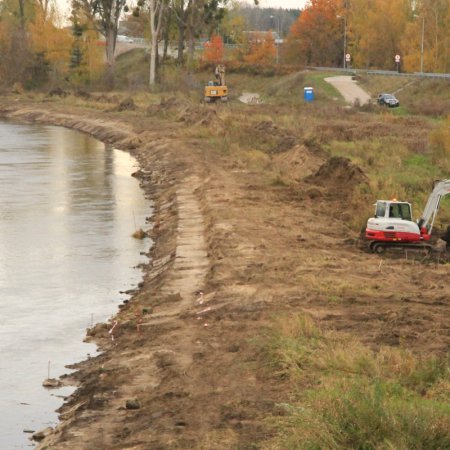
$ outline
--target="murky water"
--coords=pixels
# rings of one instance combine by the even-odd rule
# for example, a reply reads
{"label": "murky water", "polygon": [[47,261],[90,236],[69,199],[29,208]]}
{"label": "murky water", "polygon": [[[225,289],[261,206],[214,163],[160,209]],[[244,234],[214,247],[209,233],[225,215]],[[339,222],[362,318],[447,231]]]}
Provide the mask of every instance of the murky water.
{"label": "murky water", "polygon": [[145,219],[150,213],[150,206],[139,187],[137,180],[129,175],[136,169],[135,161],[126,153],[110,148],[83,134],[61,128],[35,125],[19,125],[0,122],[0,448],[6,450],[32,447],[24,430],[38,430],[57,423],[57,414],[53,411],[63,403],[59,396],[72,392],[67,388],[49,391],[42,387],[42,381],[49,376],[56,377],[69,371],[63,367],[96,352],[94,346],[82,342],[87,326],[105,320],[117,311],[117,306],[126,296],[118,292],[133,288],[143,275],[135,266],[146,259],[139,253],[148,250],[150,243],[133,239],[131,235],[137,228],[144,227]]}

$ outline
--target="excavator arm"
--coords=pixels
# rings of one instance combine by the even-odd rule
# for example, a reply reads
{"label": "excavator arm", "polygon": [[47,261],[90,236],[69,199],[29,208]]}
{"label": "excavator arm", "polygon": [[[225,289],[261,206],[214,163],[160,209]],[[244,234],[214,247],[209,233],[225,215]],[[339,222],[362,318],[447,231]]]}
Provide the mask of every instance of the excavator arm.
{"label": "excavator arm", "polygon": [[427,230],[428,234],[432,234],[431,233],[436,215],[439,209],[441,198],[446,196],[450,194],[450,179],[448,180],[440,180],[435,182],[434,185],[433,190],[429,197],[423,213],[421,217],[418,222],[419,228],[421,230],[424,226]]}
{"label": "excavator arm", "polygon": [[220,86],[225,86],[225,66],[221,64],[215,68],[215,74]]}

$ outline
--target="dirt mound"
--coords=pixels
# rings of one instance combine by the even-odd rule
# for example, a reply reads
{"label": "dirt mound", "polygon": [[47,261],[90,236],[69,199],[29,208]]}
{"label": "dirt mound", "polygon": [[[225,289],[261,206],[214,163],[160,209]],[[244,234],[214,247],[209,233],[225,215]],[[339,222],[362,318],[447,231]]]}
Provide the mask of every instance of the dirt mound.
{"label": "dirt mound", "polygon": [[48,92],[47,97],[59,96],[60,97],[66,97],[68,94],[68,92],[59,87],[57,87],[52,89]]}
{"label": "dirt mound", "polygon": [[176,97],[162,97],[159,104],[154,104],[150,105],[147,109],[147,114],[151,116],[157,114],[164,113],[168,113],[176,111],[182,108],[186,105]]}
{"label": "dirt mound", "polygon": [[111,104],[118,103],[121,101],[119,96],[112,94],[91,94],[85,95],[81,94],[80,96],[80,92],[79,90],[78,92],[73,94],[78,97],[82,97],[91,101],[101,103],[106,103]]}
{"label": "dirt mound", "polygon": [[168,98],[162,98],[159,104],[151,105],[147,108],[147,115],[152,116],[157,115],[161,115],[165,117],[172,117],[177,122],[181,122],[190,125],[208,126],[214,123],[216,126],[222,124],[213,105],[206,107],[203,105],[198,106],[183,101],[175,97],[170,97]]}
{"label": "dirt mound", "polygon": [[274,155],[273,161],[277,168],[282,172],[284,176],[296,181],[300,181],[302,179],[315,173],[323,162],[323,159],[309,150],[305,145],[296,145],[287,151]]}
{"label": "dirt mound", "polygon": [[[261,137],[263,141],[269,144],[270,150],[267,152],[271,154],[276,154],[285,152],[293,148],[296,142],[296,137],[291,134],[284,129],[280,128],[271,121],[262,121],[252,126],[251,133],[257,134]],[[253,133],[256,131],[258,133]]]}
{"label": "dirt mound", "polygon": [[337,157],[332,157],[324,163],[314,175],[307,177],[306,181],[320,186],[331,187],[334,189],[338,188],[340,192],[346,191],[357,185],[368,182],[368,178],[360,167],[352,163],[349,158]]}
{"label": "dirt mound", "polygon": [[132,97],[127,97],[118,104],[117,110],[118,112],[134,110],[136,109],[136,106]]}

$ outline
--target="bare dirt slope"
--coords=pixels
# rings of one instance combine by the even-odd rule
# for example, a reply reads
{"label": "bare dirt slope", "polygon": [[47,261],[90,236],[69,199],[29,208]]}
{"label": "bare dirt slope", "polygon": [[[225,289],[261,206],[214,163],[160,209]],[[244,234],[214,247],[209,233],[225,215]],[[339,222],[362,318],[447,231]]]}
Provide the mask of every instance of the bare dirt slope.
{"label": "bare dirt slope", "polygon": [[353,80],[352,76],[337,76],[325,78],[325,82],[326,81],[334,86],[341,94],[344,97],[345,101],[351,104],[358,102],[362,105],[370,102],[371,98],[369,94],[359,86],[355,80]]}
{"label": "bare dirt slope", "polygon": [[[112,325],[99,324],[87,332],[104,350],[103,354],[78,365],[79,372],[66,381],[80,385],[61,410],[61,425],[39,445],[40,449],[74,450],[127,449],[260,449],[273,432],[267,419],[280,414],[279,404],[289,400],[282,379],[272,377],[260,356],[258,344],[275,315],[308,311],[323,327],[351,332],[369,346],[402,345],[420,354],[449,352],[450,337],[448,320],[450,291],[447,266],[401,258],[381,259],[356,247],[352,231],[345,227],[345,200],[366,175],[346,160],[331,160],[298,144],[272,158],[273,163],[288,170],[297,181],[296,188],[267,182],[264,173],[232,160],[205,140],[184,135],[185,123],[149,118],[140,111],[123,114],[51,104],[45,105],[3,101],[0,107],[3,116],[66,126],[84,131],[134,153],[142,166],[136,175],[156,204],[151,233],[155,242],[142,285],[118,314],[113,343],[108,332]],[[210,108],[197,112],[207,124]]]}

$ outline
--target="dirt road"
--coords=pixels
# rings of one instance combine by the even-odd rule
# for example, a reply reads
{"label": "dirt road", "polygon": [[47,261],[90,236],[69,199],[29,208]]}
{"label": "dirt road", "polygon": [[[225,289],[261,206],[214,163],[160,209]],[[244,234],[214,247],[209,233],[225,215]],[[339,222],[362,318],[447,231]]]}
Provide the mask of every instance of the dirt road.
{"label": "dirt road", "polygon": [[366,103],[370,102],[371,98],[369,94],[360,87],[354,79],[350,76],[337,76],[325,78],[325,82],[326,81],[334,86],[341,94],[344,98],[347,103],[353,104],[358,101],[362,105]]}
{"label": "dirt road", "polygon": [[[254,154],[235,154],[221,144],[228,138],[224,124],[244,133],[243,117],[251,117],[254,107],[241,104],[220,108],[181,105],[177,99],[118,113],[114,103],[92,98],[86,107],[75,107],[57,101],[45,103],[4,99],[0,105],[2,117],[55,124],[81,130],[134,154],[142,167],[136,174],[147,195],[156,203],[150,231],[155,243],[142,285],[120,309],[113,343],[108,332],[112,324],[98,324],[87,333],[104,350],[101,355],[77,365],[78,372],[63,381],[80,386],[61,409],[61,424],[39,444],[39,449],[75,450],[174,449],[258,449],[275,433],[266,420],[280,416],[279,404],[290,400],[288,381],[275,377],[261,359],[256,343],[265,337],[265,328],[278,315],[307,311],[322,327],[351,333],[375,350],[382,345],[405,346],[419,353],[446,353],[450,344],[448,321],[450,291],[447,267],[435,264],[421,265],[410,259],[382,259],[355,247],[355,232],[345,225],[349,218],[346,208],[355,189],[365,178],[360,169],[343,159],[329,159],[312,138],[296,139],[269,121],[248,124],[250,139],[258,139],[257,129],[264,129],[264,140],[277,143],[263,164]],[[292,184],[270,177],[275,166]],[[259,114],[271,115],[273,107],[259,106]],[[328,114],[319,127],[330,130]],[[227,115],[231,107],[234,123]]]}

